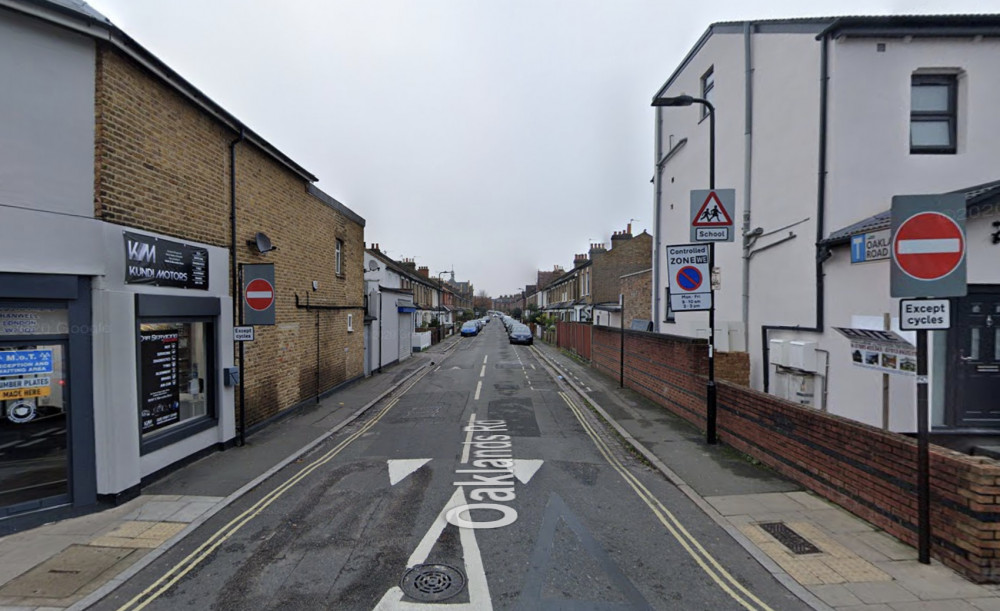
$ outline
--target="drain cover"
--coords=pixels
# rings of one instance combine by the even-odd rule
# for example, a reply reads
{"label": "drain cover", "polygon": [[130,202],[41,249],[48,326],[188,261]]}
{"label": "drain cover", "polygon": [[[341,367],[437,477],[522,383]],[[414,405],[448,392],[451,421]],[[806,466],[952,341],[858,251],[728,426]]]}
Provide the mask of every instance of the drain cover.
{"label": "drain cover", "polygon": [[421,564],[408,569],[401,580],[400,587],[407,596],[422,602],[435,602],[448,599],[458,594],[464,590],[466,582],[465,577],[462,572],[451,566],[440,564]]}
{"label": "drain cover", "polygon": [[759,523],[758,526],[770,534],[781,543],[794,553],[799,555],[821,553],[820,549],[782,522],[774,522],[770,523]]}

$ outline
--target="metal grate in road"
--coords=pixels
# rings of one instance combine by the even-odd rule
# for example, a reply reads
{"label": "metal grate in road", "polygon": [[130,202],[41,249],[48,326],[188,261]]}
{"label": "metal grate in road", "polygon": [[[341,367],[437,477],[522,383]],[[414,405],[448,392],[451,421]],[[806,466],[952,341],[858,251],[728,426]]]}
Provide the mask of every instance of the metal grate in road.
{"label": "metal grate in road", "polygon": [[798,555],[822,553],[820,549],[789,527],[783,522],[772,522],[768,523],[757,523],[759,527],[768,533],[794,553]]}
{"label": "metal grate in road", "polygon": [[421,564],[408,569],[401,580],[400,587],[406,595],[420,602],[436,602],[448,599],[462,592],[465,588],[466,580],[464,574],[456,568],[442,564]]}

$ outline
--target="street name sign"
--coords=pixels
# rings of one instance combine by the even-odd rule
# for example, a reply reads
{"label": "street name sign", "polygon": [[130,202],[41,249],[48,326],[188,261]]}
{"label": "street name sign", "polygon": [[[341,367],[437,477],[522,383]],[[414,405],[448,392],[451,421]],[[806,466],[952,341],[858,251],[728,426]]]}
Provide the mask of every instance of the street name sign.
{"label": "street name sign", "polygon": [[950,299],[913,299],[913,300],[900,300],[900,329],[909,331],[916,330],[941,330],[950,328]]}
{"label": "street name sign", "polygon": [[735,210],[735,189],[716,189],[714,190],[692,190],[690,195],[691,225],[690,238],[692,242],[734,242],[734,230],[731,212]]}
{"label": "street name sign", "polygon": [[709,265],[709,244],[686,244],[666,247],[668,276],[670,284],[670,306],[673,311],[698,311],[709,310],[712,306],[711,275]]}
{"label": "street name sign", "polygon": [[944,297],[965,296],[967,292],[966,275],[965,198],[963,194],[895,196],[892,201],[892,261],[890,279],[890,293],[892,297]]}
{"label": "street name sign", "polygon": [[890,229],[860,234],[851,236],[851,262],[852,264],[869,262],[890,259],[891,235]]}

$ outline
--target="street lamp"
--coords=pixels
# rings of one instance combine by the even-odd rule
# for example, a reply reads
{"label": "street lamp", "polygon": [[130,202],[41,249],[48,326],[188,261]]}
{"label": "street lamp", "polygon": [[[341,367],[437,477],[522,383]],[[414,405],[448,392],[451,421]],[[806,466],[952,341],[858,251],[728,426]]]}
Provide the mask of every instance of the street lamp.
{"label": "street lamp", "polygon": [[[715,444],[717,440],[716,435],[717,405],[717,390],[715,380],[714,347],[715,306],[714,289],[711,289],[711,305],[709,309],[709,335],[708,378],[706,392],[707,405],[706,412],[706,440],[708,444]],[[652,102],[652,107],[665,107],[688,106],[698,103],[707,109],[709,120],[709,189],[715,191],[715,120],[714,107],[708,100],[687,95],[669,97],[656,97]],[[714,242],[709,242],[709,276],[714,271]]]}

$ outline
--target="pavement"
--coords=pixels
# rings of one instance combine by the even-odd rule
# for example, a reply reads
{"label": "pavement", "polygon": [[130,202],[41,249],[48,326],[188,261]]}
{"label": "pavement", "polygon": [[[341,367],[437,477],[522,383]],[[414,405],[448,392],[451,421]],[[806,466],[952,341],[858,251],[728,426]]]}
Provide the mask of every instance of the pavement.
{"label": "pavement", "polygon": [[[889,611],[934,610],[1000,610],[1000,585],[976,585],[934,560],[929,566],[918,563],[915,549],[725,446],[704,444],[704,435],[684,421],[553,347],[536,343],[535,352],[604,419],[633,450],[681,490],[780,581],[814,609]],[[0,611],[53,611],[86,609],[183,539],[207,519],[378,403],[456,345],[460,338],[449,338],[431,349],[337,391],[320,401],[249,436],[246,446],[213,453],[145,487],[138,498],[101,512],[56,522],[0,538]]]}

